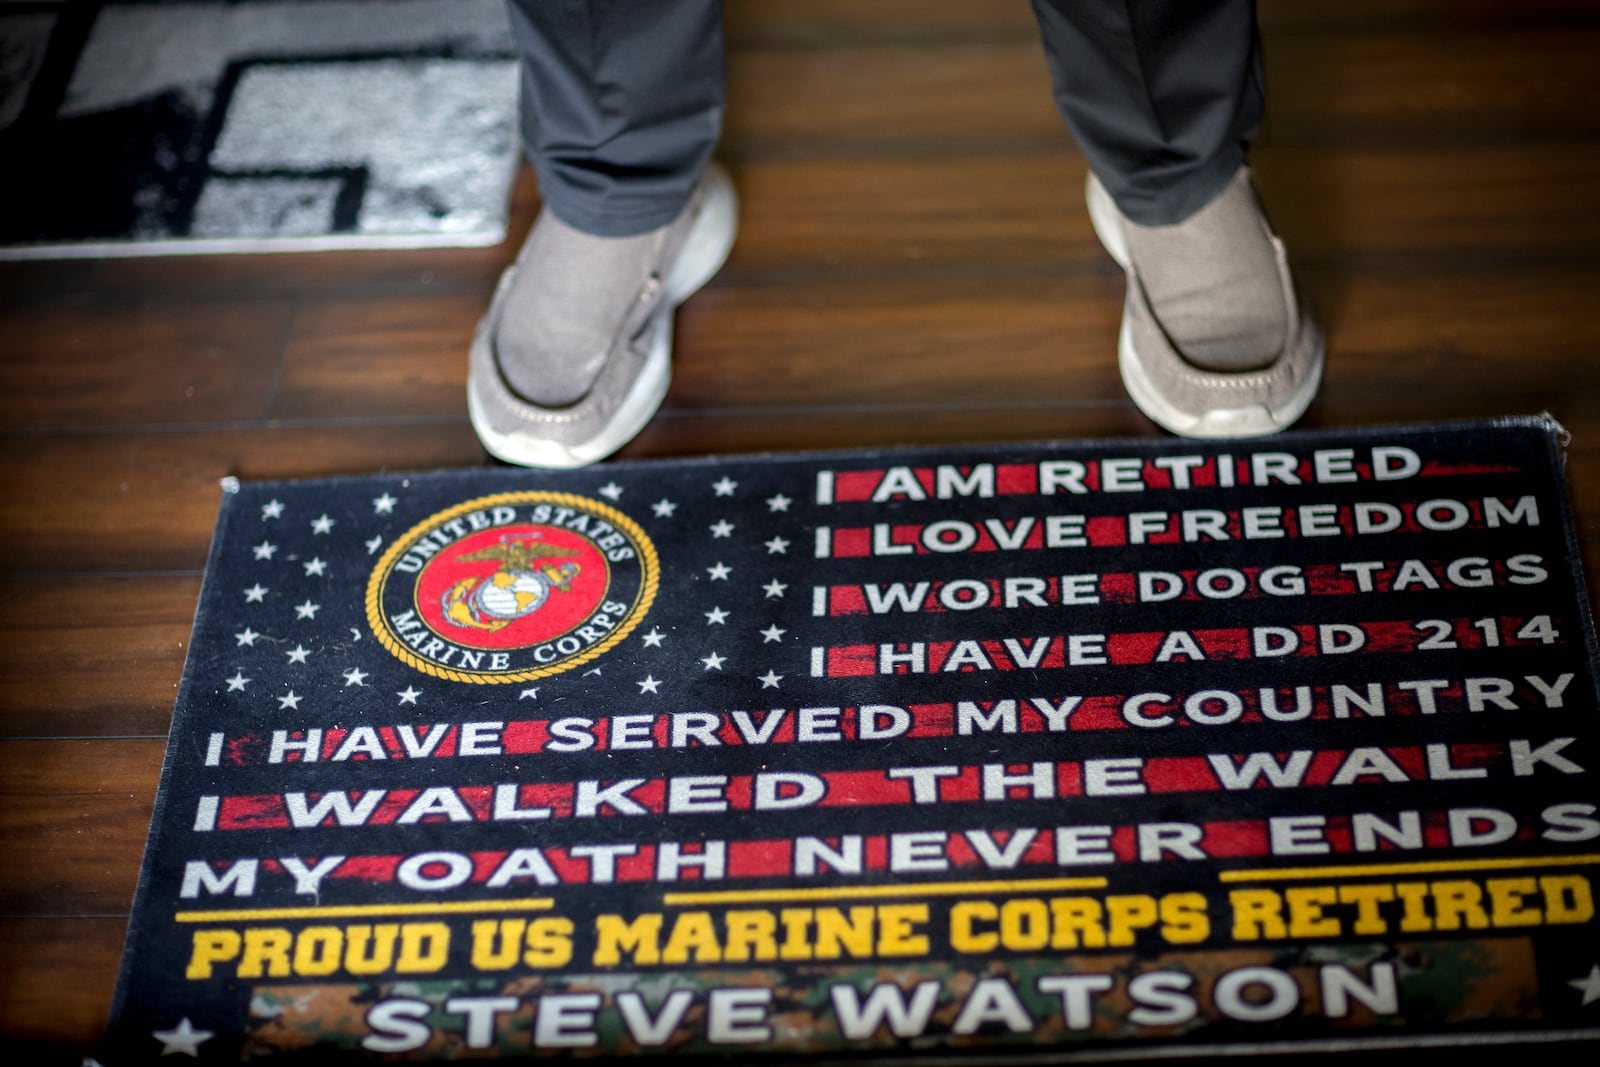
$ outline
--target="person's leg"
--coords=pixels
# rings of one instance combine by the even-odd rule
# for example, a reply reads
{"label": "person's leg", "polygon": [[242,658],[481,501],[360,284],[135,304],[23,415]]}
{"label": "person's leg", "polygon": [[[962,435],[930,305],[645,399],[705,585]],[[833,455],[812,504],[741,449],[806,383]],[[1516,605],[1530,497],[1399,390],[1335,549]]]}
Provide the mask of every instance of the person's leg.
{"label": "person's leg", "polygon": [[1203,436],[1246,435],[1283,429],[1304,411],[1321,376],[1321,333],[1295,292],[1281,248],[1265,219],[1245,162],[1249,142],[1263,109],[1261,66],[1253,0],[1034,0],[1059,107],[1091,165],[1090,212],[1098,235],[1129,274],[1128,298],[1118,356],[1131,397],[1155,421],[1177,432]]}
{"label": "person's leg", "polygon": [[734,194],[724,175],[708,162],[720,131],[724,85],[720,0],[674,0],[670,3],[606,0],[508,0],[522,60],[524,138],[546,204],[474,340],[469,378],[469,407],[475,428],[488,451],[512,463],[567,467],[593,462],[626,443],[643,427],[664,397],[670,377],[673,308],[716,273],[732,242],[736,224]]}
{"label": "person's leg", "polygon": [[1263,112],[1263,95],[1253,0],[1032,0],[1051,70],[1056,103],[1105,189],[1129,219],[1146,226],[1172,224],[1192,215],[1224,189],[1245,159],[1248,142]]}
{"label": "person's leg", "polygon": [[545,201],[563,223],[598,236],[629,236],[668,224],[681,210],[717,143],[726,94],[721,0],[673,0],[663,3],[629,0],[508,0],[511,23],[521,58],[523,137]]}

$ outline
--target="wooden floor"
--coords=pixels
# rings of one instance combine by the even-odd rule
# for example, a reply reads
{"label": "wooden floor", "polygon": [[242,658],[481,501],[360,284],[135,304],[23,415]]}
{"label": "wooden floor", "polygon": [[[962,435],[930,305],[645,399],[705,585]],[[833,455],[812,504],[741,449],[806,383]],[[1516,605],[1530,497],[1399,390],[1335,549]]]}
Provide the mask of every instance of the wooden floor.
{"label": "wooden floor", "polygon": [[[53,262],[0,267],[0,844],[0,1036],[75,1049],[103,1029],[222,477],[257,479],[485,464],[463,402],[468,336],[515,241],[489,250]],[[663,413],[623,455],[638,457],[859,445],[1154,434],[1123,396],[1113,358],[1124,281],[1094,241],[1081,202],[1084,166],[1055,114],[1027,4],[954,0],[729,0],[732,98],[723,153],[743,195],[742,237],[725,271],[681,311],[676,378]],[[1589,0],[1273,0],[1262,4],[1271,110],[1254,157],[1269,207],[1327,324],[1331,351],[1323,393],[1303,425],[1327,427],[1550,411],[1572,431],[1570,475],[1589,572],[1600,569],[1600,102],[1600,4]],[[517,189],[514,238],[532,223],[538,192],[526,177]]]}

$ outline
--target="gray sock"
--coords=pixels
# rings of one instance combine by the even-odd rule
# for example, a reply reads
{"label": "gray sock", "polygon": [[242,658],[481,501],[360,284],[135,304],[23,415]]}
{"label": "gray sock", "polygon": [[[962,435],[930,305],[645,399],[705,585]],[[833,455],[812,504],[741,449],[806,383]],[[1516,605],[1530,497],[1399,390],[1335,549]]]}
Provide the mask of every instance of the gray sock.
{"label": "gray sock", "polygon": [[636,236],[619,238],[595,237],[572,228],[545,210],[529,238],[493,340],[500,367],[511,387],[528,399],[543,406],[560,407],[580,400],[592,386],[622,325],[632,311],[651,272],[656,269],[666,228]]}
{"label": "gray sock", "polygon": [[1289,317],[1273,244],[1247,171],[1241,170],[1223,192],[1188,220],[1173,225],[1148,227],[1129,222],[1125,228],[1128,250],[1157,320],[1180,353],[1192,363],[1214,371],[1245,371],[1268,366],[1284,347]]}

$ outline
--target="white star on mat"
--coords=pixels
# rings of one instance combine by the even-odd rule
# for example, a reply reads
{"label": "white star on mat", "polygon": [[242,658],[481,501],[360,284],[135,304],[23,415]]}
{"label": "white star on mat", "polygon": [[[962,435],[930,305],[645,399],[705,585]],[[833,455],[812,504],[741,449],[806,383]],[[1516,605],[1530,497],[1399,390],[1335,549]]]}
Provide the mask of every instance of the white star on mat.
{"label": "white star on mat", "polygon": [[413,687],[408,686],[406,690],[397,692],[397,696],[401,705],[415,705],[421,693]]}
{"label": "white star on mat", "polygon": [[708,656],[699,659],[704,665],[704,670],[721,670],[726,658],[713,651]]}
{"label": "white star on mat", "polygon": [[786,554],[790,541],[781,537],[776,537],[765,542],[765,546],[769,554]]}
{"label": "white star on mat", "polygon": [[382,496],[373,499],[374,514],[391,514],[398,500],[386,491]]}
{"label": "white star on mat", "polygon": [[252,547],[256,560],[270,560],[277,550],[277,546],[269,542],[264,542],[261,544]]}
{"label": "white star on mat", "polygon": [[1580,1006],[1586,1006],[1600,999],[1600,965],[1594,965],[1586,977],[1565,983],[1578,990],[1583,996]]}
{"label": "white star on mat", "polygon": [[726,580],[731,572],[731,569],[719,561],[707,570],[711,580]]}
{"label": "white star on mat", "polygon": [[332,528],[335,524],[335,521],[325,513],[316,519],[312,520],[311,527],[313,534],[330,534]]}
{"label": "white star on mat", "polygon": [[642,639],[645,647],[660,647],[663,641],[665,636],[658,628],[653,628],[649,633],[642,635]]}
{"label": "white star on mat", "polygon": [[314,619],[317,612],[321,606],[308,601],[294,607],[298,618],[301,619]]}
{"label": "white star on mat", "polygon": [[194,1028],[189,1019],[185,1016],[176,1027],[168,1030],[153,1031],[151,1037],[163,1044],[161,1055],[180,1054],[196,1057],[200,1055],[198,1045],[214,1037],[214,1032]]}
{"label": "white star on mat", "polygon": [[714,524],[709,528],[714,538],[725,538],[730,537],[735,528],[734,525],[723,519]]}
{"label": "white star on mat", "polygon": [[768,498],[766,502],[771,512],[787,512],[792,499],[780,493],[772,497]]}
{"label": "white star on mat", "polygon": [[283,502],[275,499],[263,506],[262,511],[262,520],[275,519],[281,517],[284,507]]}
{"label": "white star on mat", "polygon": [[280,709],[284,709],[297,710],[300,702],[303,698],[298,695],[291,689],[287,694],[278,698]]}
{"label": "white star on mat", "polygon": [[352,668],[342,674],[347,688],[353,685],[358,686],[365,686],[365,680],[367,673],[357,668]]}
{"label": "white star on mat", "polygon": [[324,576],[327,565],[328,564],[319,557],[315,557],[311,560],[303,564],[306,576]]}
{"label": "white star on mat", "polygon": [[518,700],[528,699],[538,699],[539,687],[529,687],[520,691]]}
{"label": "white star on mat", "polygon": [[759,676],[758,680],[762,682],[763,689],[769,688],[778,689],[783,676],[777,674],[770,669],[765,675]]}
{"label": "white star on mat", "polygon": [[311,651],[307,649],[302,645],[298,644],[295,648],[287,651],[286,654],[291,664],[305,664]]}
{"label": "white star on mat", "polygon": [[259,582],[253,586],[243,591],[246,599],[246,603],[252,603],[263,602],[265,596],[268,591],[266,587],[261,586]]}
{"label": "white star on mat", "polygon": [[253,647],[254,643],[261,635],[248,627],[246,629],[234,635],[237,642],[238,646],[244,646]]}
{"label": "white star on mat", "polygon": [[704,613],[708,621],[707,625],[720,625],[725,623],[729,613],[719,607],[714,607],[711,611]]}
{"label": "white star on mat", "polygon": [[599,667],[595,667],[585,672],[584,676],[602,676],[602,669]]}
{"label": "white star on mat", "polygon": [[375,536],[365,542],[368,555],[374,554],[382,544],[382,536]]}
{"label": "white star on mat", "polygon": [[659,687],[662,683],[648,674],[645,679],[638,682],[642,694],[645,693],[658,694]]}
{"label": "white star on mat", "polygon": [[599,494],[606,497],[613,502],[617,501],[623,493],[624,489],[613,481],[598,489]]}
{"label": "white star on mat", "polygon": [[783,598],[787,585],[779,581],[775,578],[763,587],[767,598]]}
{"label": "white star on mat", "polygon": [[228,692],[239,691],[243,691],[248,684],[252,679],[247,678],[242,675],[242,671],[237,670],[234,676],[225,680],[228,686]]}
{"label": "white star on mat", "polygon": [[725,476],[712,486],[716,496],[721,497],[730,497],[734,495],[738,483],[732,480],[729,477]]}
{"label": "white star on mat", "polygon": [[781,643],[782,636],[788,631],[779,627],[774,624],[768,628],[759,632],[763,635],[764,643],[772,643],[776,642]]}
{"label": "white star on mat", "polygon": [[671,517],[675,512],[677,505],[673,502],[664,498],[652,505],[652,510],[657,517],[664,518]]}

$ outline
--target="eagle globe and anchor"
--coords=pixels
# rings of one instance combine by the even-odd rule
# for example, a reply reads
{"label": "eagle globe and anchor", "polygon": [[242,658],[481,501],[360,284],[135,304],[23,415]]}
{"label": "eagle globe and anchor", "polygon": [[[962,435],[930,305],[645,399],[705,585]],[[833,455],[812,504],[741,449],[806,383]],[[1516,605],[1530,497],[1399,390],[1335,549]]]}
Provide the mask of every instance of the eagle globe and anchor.
{"label": "eagle globe and anchor", "polygon": [[441,678],[476,684],[506,684],[551,676],[594,660],[625,639],[647,614],[660,586],[660,560],[649,537],[639,525],[618,509],[577,494],[528,489],[482,496],[433,512],[392,541],[369,577],[366,604],[368,620],[381,645],[410,667]]}
{"label": "eagle globe and anchor", "polygon": [[572,560],[578,553],[549,544],[526,535],[502,537],[500,544],[455,557],[459,562],[499,561],[500,567],[492,573],[461,578],[440,597],[440,608],[444,618],[458,626],[495,632],[545,606],[554,592],[570,593],[572,581],[581,573],[581,566]]}

